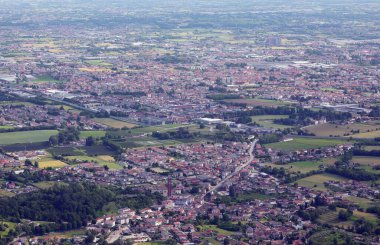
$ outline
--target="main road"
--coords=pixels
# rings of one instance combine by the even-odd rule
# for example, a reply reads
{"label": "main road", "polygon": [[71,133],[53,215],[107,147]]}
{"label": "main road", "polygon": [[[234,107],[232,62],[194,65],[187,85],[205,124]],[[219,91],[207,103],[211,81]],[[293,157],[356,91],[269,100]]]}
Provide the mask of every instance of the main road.
{"label": "main road", "polygon": [[251,144],[249,148],[249,160],[244,164],[236,168],[234,172],[229,175],[212,188],[202,196],[202,199],[204,199],[206,195],[207,195],[215,191],[216,190],[233,177],[237,174],[242,170],[246,168],[247,166],[251,164],[254,159],[254,157],[253,150],[258,141],[258,138],[251,143]]}

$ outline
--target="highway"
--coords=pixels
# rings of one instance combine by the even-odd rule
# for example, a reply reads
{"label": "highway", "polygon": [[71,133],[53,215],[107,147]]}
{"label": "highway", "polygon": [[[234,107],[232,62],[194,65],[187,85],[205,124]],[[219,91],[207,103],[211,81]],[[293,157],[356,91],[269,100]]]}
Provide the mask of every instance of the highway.
{"label": "highway", "polygon": [[236,168],[234,172],[229,175],[221,181],[201,197],[204,199],[206,195],[207,195],[215,191],[216,190],[233,177],[249,165],[250,165],[254,158],[253,151],[254,148],[258,141],[257,139],[252,142],[250,147],[249,150],[249,154],[250,156],[248,161],[244,164]]}

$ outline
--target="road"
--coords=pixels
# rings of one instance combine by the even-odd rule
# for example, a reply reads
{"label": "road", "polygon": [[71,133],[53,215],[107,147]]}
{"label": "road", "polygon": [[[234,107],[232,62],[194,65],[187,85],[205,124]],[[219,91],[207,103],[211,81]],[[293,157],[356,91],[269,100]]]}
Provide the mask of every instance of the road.
{"label": "road", "polygon": [[252,142],[250,147],[249,150],[249,154],[250,156],[248,161],[244,164],[236,168],[234,172],[229,175],[224,179],[216,185],[210,190],[202,196],[202,199],[204,199],[206,195],[211,193],[216,190],[233,177],[249,165],[250,165],[254,158],[253,151],[254,148],[258,141],[257,139]]}

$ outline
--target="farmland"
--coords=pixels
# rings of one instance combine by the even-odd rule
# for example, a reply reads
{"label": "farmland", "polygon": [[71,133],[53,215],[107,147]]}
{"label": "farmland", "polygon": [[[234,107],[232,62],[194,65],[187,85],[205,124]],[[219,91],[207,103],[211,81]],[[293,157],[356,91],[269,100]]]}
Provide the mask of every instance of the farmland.
{"label": "farmland", "polygon": [[267,147],[272,148],[277,150],[288,151],[293,151],[305,149],[312,149],[324,147],[333,146],[348,143],[345,141],[341,140],[327,139],[305,138],[295,138],[292,140],[287,142],[283,142],[273,143],[265,145]]}
{"label": "farmland", "polygon": [[251,116],[252,122],[254,122],[261,126],[269,128],[282,129],[291,128],[291,126],[285,125],[277,124],[273,122],[276,119],[284,119],[289,117],[290,116],[282,115],[264,115],[260,116]]}
{"label": "farmland", "polygon": [[320,191],[325,191],[328,189],[324,186],[324,182],[331,181],[343,181],[348,179],[336,175],[330,174],[324,173],[326,174],[320,174],[314,175],[301,179],[295,182],[300,186],[301,186],[309,188]]}
{"label": "farmland", "polygon": [[346,221],[343,221],[339,220],[338,215],[339,211],[344,209],[339,208],[335,211],[329,211],[323,214],[319,217],[318,221],[324,224],[330,224],[337,227],[341,227],[345,229],[346,229],[353,226],[353,222],[359,218],[363,218],[370,222],[375,224],[377,222],[377,218],[376,215],[368,213],[361,212],[356,210],[354,211],[352,216]]}
{"label": "farmland", "polygon": [[50,136],[58,134],[58,130],[39,130],[37,131],[22,131],[18,132],[0,133],[0,145],[9,145],[19,143],[26,143],[43,142],[48,140]]}

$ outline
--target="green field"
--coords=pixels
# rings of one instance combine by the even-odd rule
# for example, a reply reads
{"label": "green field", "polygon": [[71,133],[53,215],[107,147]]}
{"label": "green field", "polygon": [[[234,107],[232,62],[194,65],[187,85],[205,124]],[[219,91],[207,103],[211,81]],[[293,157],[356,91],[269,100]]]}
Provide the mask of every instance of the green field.
{"label": "green field", "polygon": [[272,167],[279,168],[283,168],[289,172],[298,173],[307,173],[315,170],[319,170],[319,166],[325,164],[329,165],[332,163],[328,163],[323,161],[302,161],[298,162],[294,162],[285,164],[278,165],[280,164],[266,164]]}
{"label": "green field", "polygon": [[360,167],[365,170],[373,173],[380,174],[380,169],[374,169],[375,166],[379,166],[380,164],[380,157],[362,156],[355,156],[352,158],[352,162],[360,164]]}
{"label": "green field", "polygon": [[58,130],[37,130],[33,131],[22,131],[18,132],[0,133],[0,145],[9,145],[19,143],[28,143],[41,142],[48,141],[48,140],[50,136],[58,134]]}
{"label": "green field", "polygon": [[354,138],[363,139],[368,139],[373,138],[380,137],[380,130],[375,131],[362,133],[361,133],[353,135]]}
{"label": "green field", "polygon": [[1,127],[0,125],[0,130],[5,129],[13,129],[14,127],[13,126],[3,125]]}
{"label": "green field", "polygon": [[201,225],[203,226],[198,226],[198,228],[202,231],[206,230],[210,230],[214,231],[219,234],[229,236],[234,234],[236,233],[232,232],[222,229],[219,228],[215,225]]}
{"label": "green field", "polygon": [[1,221],[0,222],[2,224],[4,224],[8,226],[8,228],[3,231],[0,232],[0,237],[4,237],[8,236],[9,231],[15,228],[16,227],[16,223]]}
{"label": "green field", "polygon": [[[380,131],[374,131],[380,128],[380,125],[377,124],[377,122],[372,122],[370,123],[358,123],[343,125],[334,124],[330,123],[309,126],[302,128],[307,132],[315,134],[317,136],[330,137],[336,137],[351,136],[355,138],[372,138],[378,136],[371,136],[376,134],[380,135]],[[359,130],[359,133],[353,134],[353,131],[356,131]],[[373,131],[375,132],[366,132],[368,131]]]}
{"label": "green field", "polygon": [[87,60],[84,62],[90,65],[97,66],[107,67],[112,66],[112,64],[101,60]]}
{"label": "green field", "polygon": [[353,202],[353,203],[358,205],[360,207],[364,209],[368,209],[366,208],[373,206],[374,202],[368,199],[364,198],[362,198],[354,196],[349,196],[344,199],[346,199]]}
{"label": "green field", "polygon": [[118,128],[120,129],[125,127],[130,128],[136,127],[138,125],[130,123],[117,120],[110,118],[95,118],[94,121],[98,123],[102,124],[108,127],[114,128]]}
{"label": "green field", "polygon": [[335,181],[344,181],[348,179],[341,177],[337,175],[330,174],[324,173],[325,174],[320,174],[314,175],[301,179],[295,182],[300,186],[301,186],[309,188],[320,191],[325,191],[328,189],[324,186],[324,182],[332,180]]}
{"label": "green field", "polygon": [[254,98],[256,99],[227,99],[222,101],[233,103],[245,104],[249,106],[258,106],[273,107],[277,107],[291,104],[290,102],[286,102],[277,100],[273,100]]}
{"label": "green field", "polygon": [[262,115],[260,116],[253,116],[251,117],[252,121],[263,127],[269,128],[282,129],[291,128],[291,126],[278,124],[274,123],[273,120],[278,119],[284,119],[290,117],[286,115]]}
{"label": "green field", "polygon": [[65,159],[73,161],[81,161],[93,162],[101,166],[107,165],[110,169],[119,170],[123,168],[122,166],[116,163],[114,158],[110,156],[105,155],[101,155],[99,156],[94,157],[86,156],[71,156],[65,157]]}
{"label": "green field", "polygon": [[106,132],[107,131],[81,131],[80,134],[80,138],[86,138],[90,136],[97,138],[98,137],[100,138],[105,136]]}
{"label": "green field", "polygon": [[341,208],[337,208],[337,210],[335,211],[329,211],[321,215],[318,219],[318,221],[324,224],[328,224],[346,229],[353,226],[353,222],[358,219],[363,218],[368,221],[374,224],[376,224],[377,220],[378,220],[376,215],[374,214],[366,213],[355,210],[352,215],[347,221],[343,221],[339,220],[338,215],[340,210],[345,210]]}
{"label": "green field", "polygon": [[333,146],[348,143],[345,141],[341,140],[327,139],[305,138],[295,138],[291,141],[285,142],[271,143],[264,146],[277,150],[288,151],[293,151],[307,149],[312,149],[324,147]]}
{"label": "green field", "polygon": [[48,75],[44,75],[46,76],[37,76],[36,79],[32,80],[33,83],[59,83],[60,81],[55,79]]}

